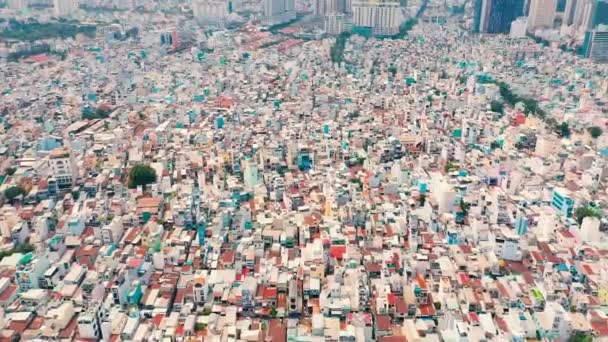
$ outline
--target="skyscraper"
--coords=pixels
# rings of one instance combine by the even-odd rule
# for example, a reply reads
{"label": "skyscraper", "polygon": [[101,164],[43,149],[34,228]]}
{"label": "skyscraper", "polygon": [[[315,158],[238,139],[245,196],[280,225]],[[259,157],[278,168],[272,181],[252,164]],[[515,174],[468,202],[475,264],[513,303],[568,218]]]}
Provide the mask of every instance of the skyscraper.
{"label": "skyscraper", "polygon": [[531,2],[529,15],[528,18],[528,28],[544,27],[552,28],[556,13],[556,8],[557,4],[556,0],[532,0]]}
{"label": "skyscraper", "polygon": [[590,23],[591,27],[588,27],[588,29],[592,29],[599,25],[608,24],[608,0],[594,0],[592,3],[592,7]]}
{"label": "skyscraper", "polygon": [[280,23],[287,22],[296,18],[295,5],[295,0],[264,0],[264,12],[265,22],[270,25],[278,24]]}
{"label": "skyscraper", "polygon": [[578,0],[567,0],[563,18],[563,25],[567,26],[571,26],[573,23]]}
{"label": "skyscraper", "polygon": [[54,0],[54,6],[55,14],[58,16],[70,16],[76,14],[79,8],[77,0]]}
{"label": "skyscraper", "polygon": [[521,15],[523,10],[524,0],[476,0],[474,7],[474,15],[473,32],[491,33],[507,33],[510,31],[511,23]]}

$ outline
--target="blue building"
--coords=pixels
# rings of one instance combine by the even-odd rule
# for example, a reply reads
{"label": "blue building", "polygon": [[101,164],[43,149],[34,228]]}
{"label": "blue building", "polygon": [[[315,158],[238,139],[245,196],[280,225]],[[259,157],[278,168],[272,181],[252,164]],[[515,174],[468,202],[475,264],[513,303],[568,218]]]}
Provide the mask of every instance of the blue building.
{"label": "blue building", "polygon": [[555,188],[552,194],[551,207],[555,209],[558,213],[567,217],[571,217],[573,214],[575,201],[571,196],[568,190],[563,188]]}
{"label": "blue building", "polygon": [[526,234],[528,230],[529,222],[528,218],[524,215],[524,213],[520,211],[517,216],[515,223],[515,228],[518,235],[522,236]]}
{"label": "blue building", "polygon": [[523,14],[524,0],[476,0],[474,6],[474,15],[473,32],[492,33],[506,33],[510,32],[511,23]]}
{"label": "blue building", "polygon": [[592,10],[590,24],[590,29],[596,28],[599,25],[604,24],[608,24],[608,0],[594,0],[592,4]]}

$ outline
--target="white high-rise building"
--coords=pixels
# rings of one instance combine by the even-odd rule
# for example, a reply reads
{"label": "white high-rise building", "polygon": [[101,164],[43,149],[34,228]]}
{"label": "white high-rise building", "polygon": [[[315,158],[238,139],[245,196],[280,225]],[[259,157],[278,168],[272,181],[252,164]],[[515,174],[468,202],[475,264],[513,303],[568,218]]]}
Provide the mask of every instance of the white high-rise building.
{"label": "white high-rise building", "polygon": [[375,35],[389,35],[399,33],[399,27],[404,19],[399,2],[397,1],[382,0],[378,1],[364,0],[356,0],[352,2],[353,20],[353,26],[370,27]]}
{"label": "white high-rise building", "polygon": [[325,16],[324,27],[326,33],[331,34],[339,34],[344,32],[344,18],[345,18],[344,14],[338,13],[334,13]]}
{"label": "white high-rise building", "polygon": [[594,7],[594,0],[577,0],[574,5],[574,13],[572,16],[572,24],[571,24],[576,31],[580,30],[584,31],[591,28],[589,27],[590,25]]}
{"label": "white high-rise building", "polygon": [[551,28],[553,27],[553,23],[555,19],[557,3],[556,0],[532,0],[531,2],[529,15],[528,18],[528,28],[546,27]]}
{"label": "white high-rise building", "polygon": [[55,14],[58,16],[70,16],[76,14],[79,8],[77,0],[54,0],[54,6]]}
{"label": "white high-rise building", "polygon": [[522,38],[526,37],[526,31],[528,22],[526,17],[520,17],[511,23],[510,34],[510,38]]}
{"label": "white high-rise building", "polygon": [[193,14],[196,19],[200,22],[205,23],[214,22],[212,23],[223,22],[229,14],[229,2],[224,0],[193,0]]}
{"label": "white high-rise building", "polygon": [[26,1],[24,0],[8,0],[7,5],[7,6],[9,9],[18,10],[22,10],[26,8],[27,6]]}
{"label": "white high-rise building", "polygon": [[282,23],[287,22],[296,18],[295,5],[295,0],[264,0],[264,15],[266,24],[273,25]]}

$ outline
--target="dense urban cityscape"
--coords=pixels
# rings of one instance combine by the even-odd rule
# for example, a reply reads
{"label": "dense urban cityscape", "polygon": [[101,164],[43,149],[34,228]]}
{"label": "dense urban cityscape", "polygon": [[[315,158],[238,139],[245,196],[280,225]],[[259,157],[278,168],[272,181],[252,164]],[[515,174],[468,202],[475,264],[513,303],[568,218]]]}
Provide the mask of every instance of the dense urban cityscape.
{"label": "dense urban cityscape", "polygon": [[608,0],[5,0],[0,8],[0,342],[27,341],[377,341],[381,342],[432,341],[608,341],[608,131],[608,43]]}

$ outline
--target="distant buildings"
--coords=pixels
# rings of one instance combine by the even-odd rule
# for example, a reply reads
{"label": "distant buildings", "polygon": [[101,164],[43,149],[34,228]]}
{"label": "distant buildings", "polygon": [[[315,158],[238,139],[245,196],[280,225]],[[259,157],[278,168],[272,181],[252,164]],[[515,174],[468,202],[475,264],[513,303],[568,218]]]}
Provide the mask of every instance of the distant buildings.
{"label": "distant buildings", "polygon": [[282,23],[290,21],[296,18],[295,5],[295,0],[263,0],[263,11],[266,24],[273,25]]}
{"label": "distant buildings", "polygon": [[54,5],[55,15],[60,16],[71,16],[77,13],[78,9],[79,9],[77,0],[54,0]]}
{"label": "distant buildings", "polygon": [[353,26],[370,28],[374,35],[389,35],[398,33],[400,24],[403,22],[403,17],[400,5],[398,1],[380,0],[381,1],[361,0],[357,0],[352,2],[353,18]]}
{"label": "distant buildings", "polygon": [[18,10],[22,10],[26,8],[27,6],[26,1],[24,0],[11,0],[7,1],[7,6],[9,9]]}
{"label": "distant buildings", "polygon": [[523,0],[476,0],[474,7],[474,13],[473,32],[489,33],[506,33],[510,32],[511,24],[515,19],[522,15],[523,7]]}
{"label": "distant buildings", "polygon": [[324,24],[324,28],[327,34],[339,34],[344,32],[345,15],[340,13],[328,14],[330,15],[325,16]]}
{"label": "distant buildings", "polygon": [[194,0],[192,4],[193,10],[193,14],[196,20],[202,23],[216,23],[223,22],[231,11],[231,2],[223,0]]}
{"label": "distant buildings", "polygon": [[528,28],[545,27],[551,28],[555,19],[557,0],[532,0],[528,17]]}

